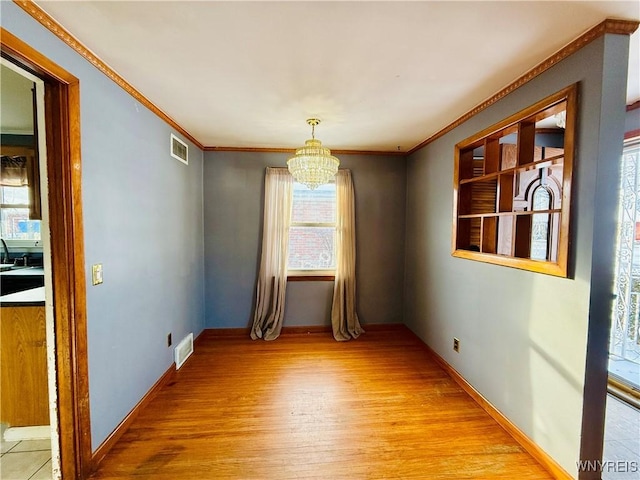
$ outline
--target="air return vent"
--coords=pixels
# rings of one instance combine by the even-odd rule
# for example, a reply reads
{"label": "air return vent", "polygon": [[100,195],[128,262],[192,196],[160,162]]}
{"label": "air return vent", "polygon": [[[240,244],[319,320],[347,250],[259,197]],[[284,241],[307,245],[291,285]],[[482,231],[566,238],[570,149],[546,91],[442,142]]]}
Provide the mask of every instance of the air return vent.
{"label": "air return vent", "polygon": [[176,369],[179,369],[194,351],[193,340],[193,333],[190,333],[176,346],[175,351],[175,359]]}
{"label": "air return vent", "polygon": [[175,136],[176,135],[171,134],[171,156],[180,161],[188,165],[188,145]]}

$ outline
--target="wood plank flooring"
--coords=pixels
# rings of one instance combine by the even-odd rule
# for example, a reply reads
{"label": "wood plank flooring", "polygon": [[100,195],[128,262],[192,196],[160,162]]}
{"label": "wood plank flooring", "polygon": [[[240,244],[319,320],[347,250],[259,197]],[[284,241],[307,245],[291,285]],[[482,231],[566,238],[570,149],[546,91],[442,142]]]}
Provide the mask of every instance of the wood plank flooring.
{"label": "wood plank flooring", "polygon": [[284,335],[274,342],[253,341],[246,337],[205,337],[193,356],[139,416],[103,461],[94,479],[121,479],[130,478],[222,480],[352,479],[492,479],[517,480],[550,479],[550,475],[527,453],[440,368],[409,329],[404,328],[387,331],[371,331],[352,342],[337,342],[327,333]]}

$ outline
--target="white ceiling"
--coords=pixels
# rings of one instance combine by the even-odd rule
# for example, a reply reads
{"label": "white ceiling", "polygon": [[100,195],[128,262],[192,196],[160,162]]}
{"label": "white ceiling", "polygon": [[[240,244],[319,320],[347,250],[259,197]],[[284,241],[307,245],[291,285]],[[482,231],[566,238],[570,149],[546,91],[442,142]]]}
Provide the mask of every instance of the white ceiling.
{"label": "white ceiling", "polygon": [[[230,147],[297,147],[311,135],[305,119],[313,116],[323,119],[315,133],[328,148],[391,151],[410,149],[491,96],[605,18],[640,20],[640,2],[606,1],[507,1],[321,2],[115,1],[41,1],[37,3],[105,62],[204,145]],[[640,99],[639,32],[632,36],[628,104]]]}

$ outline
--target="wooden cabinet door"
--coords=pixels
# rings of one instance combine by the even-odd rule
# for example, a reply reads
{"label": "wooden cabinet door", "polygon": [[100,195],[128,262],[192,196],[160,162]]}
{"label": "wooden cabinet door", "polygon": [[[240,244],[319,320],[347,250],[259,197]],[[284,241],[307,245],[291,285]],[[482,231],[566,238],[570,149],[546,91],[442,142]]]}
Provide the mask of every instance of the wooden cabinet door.
{"label": "wooden cabinet door", "polygon": [[0,307],[0,402],[1,422],[13,427],[26,426],[49,425],[49,412],[45,318],[45,310],[43,306],[25,306],[21,307]]}

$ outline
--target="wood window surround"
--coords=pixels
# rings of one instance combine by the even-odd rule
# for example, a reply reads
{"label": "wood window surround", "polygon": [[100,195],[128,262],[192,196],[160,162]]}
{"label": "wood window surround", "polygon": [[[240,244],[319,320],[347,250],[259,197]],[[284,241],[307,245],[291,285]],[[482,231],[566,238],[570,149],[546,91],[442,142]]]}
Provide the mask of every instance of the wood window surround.
{"label": "wood window surround", "polygon": [[575,130],[577,83],[513,115],[457,144],[455,148],[454,187],[454,210],[452,248],[453,256],[563,277],[568,276],[569,225]]}

